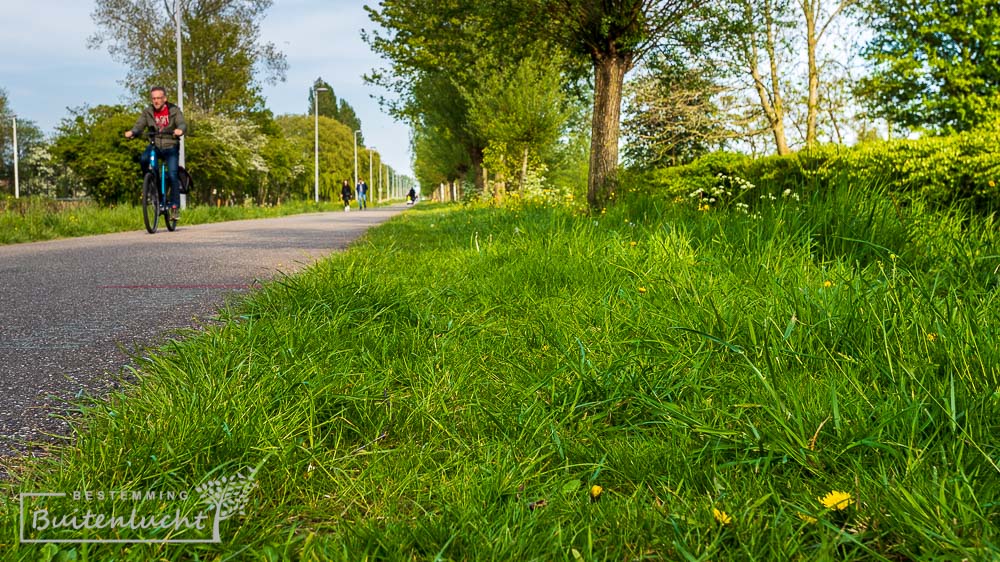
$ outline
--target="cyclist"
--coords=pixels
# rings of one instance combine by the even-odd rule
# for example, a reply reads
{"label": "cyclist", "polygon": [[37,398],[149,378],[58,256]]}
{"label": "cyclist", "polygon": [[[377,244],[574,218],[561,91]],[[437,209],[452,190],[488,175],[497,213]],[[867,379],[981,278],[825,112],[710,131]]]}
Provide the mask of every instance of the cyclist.
{"label": "cyclist", "polygon": [[185,134],[187,127],[183,114],[179,107],[167,101],[165,88],[155,85],[150,91],[151,105],[145,108],[131,130],[125,131],[124,136],[129,139],[139,136],[145,128],[150,128],[154,130],[153,142],[142,155],[141,166],[144,174],[149,172],[149,163],[152,150],[156,149],[160,158],[166,162],[168,175],[170,180],[170,203],[171,220],[177,220],[180,198],[178,171],[179,159],[179,138]]}

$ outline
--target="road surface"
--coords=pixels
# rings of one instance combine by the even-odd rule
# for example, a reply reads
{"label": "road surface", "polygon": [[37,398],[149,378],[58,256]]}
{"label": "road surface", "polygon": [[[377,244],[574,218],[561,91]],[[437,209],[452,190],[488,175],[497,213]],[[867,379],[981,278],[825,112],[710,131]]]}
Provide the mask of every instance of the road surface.
{"label": "road surface", "polygon": [[360,237],[370,227],[386,220],[406,208],[400,205],[359,211],[308,214],[277,218],[185,226],[182,219],[176,232],[161,231],[154,235],[139,231],[0,247],[0,478],[5,472],[2,466],[20,454],[40,452],[34,443],[50,442],[69,433],[69,425],[61,418],[67,411],[67,399],[85,395],[102,396],[117,385],[133,351],[164,341],[175,330],[207,323],[227,298],[244,293],[278,274],[295,272]]}

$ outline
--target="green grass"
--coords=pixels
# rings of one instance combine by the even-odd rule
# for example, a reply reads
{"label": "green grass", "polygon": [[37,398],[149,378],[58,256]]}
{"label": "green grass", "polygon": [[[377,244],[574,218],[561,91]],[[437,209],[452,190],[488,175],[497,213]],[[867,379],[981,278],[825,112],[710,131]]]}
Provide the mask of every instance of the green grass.
{"label": "green grass", "polygon": [[[181,559],[728,560],[986,560],[1000,558],[1000,350],[998,346],[1000,237],[994,219],[895,206],[875,190],[842,185],[800,204],[758,205],[759,218],[718,209],[700,213],[690,203],[627,202],[594,217],[555,208],[463,208],[420,205],[303,274],[273,282],[247,302],[223,312],[224,325],[181,338],[141,361],[139,386],[84,408],[75,443],[50,460],[33,463],[10,489],[0,539],[12,558]],[[247,515],[222,523],[222,546],[16,545],[17,491],[187,489],[245,466],[260,466]],[[818,499],[835,490],[851,494],[852,504],[842,512],[825,509]],[[715,520],[713,507],[733,518],[726,526]],[[604,488],[596,502],[588,494],[592,485]]]}
{"label": "green grass", "polygon": [[[0,244],[18,243],[119,232],[144,230],[141,206],[124,205],[102,207],[88,201],[76,202],[60,202],[39,198],[27,198],[19,200],[9,199],[0,200]],[[335,202],[292,201],[281,205],[268,207],[250,206],[230,207],[192,206],[182,212],[181,223],[189,225],[236,220],[274,217],[311,212],[343,210],[342,204]]]}

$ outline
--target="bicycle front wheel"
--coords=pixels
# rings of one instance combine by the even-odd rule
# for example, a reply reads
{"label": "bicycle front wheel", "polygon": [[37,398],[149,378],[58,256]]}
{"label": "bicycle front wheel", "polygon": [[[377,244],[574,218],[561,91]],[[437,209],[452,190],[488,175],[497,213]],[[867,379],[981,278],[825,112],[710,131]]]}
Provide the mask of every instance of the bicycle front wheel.
{"label": "bicycle front wheel", "polygon": [[177,219],[171,218],[171,212],[169,206],[165,206],[165,210],[163,214],[164,221],[167,227],[168,231],[172,232],[176,230],[177,223]]}
{"label": "bicycle front wheel", "polygon": [[152,234],[157,231],[158,221],[160,212],[159,197],[159,192],[154,174],[147,173],[144,178],[142,199],[143,215],[145,226],[148,233]]}

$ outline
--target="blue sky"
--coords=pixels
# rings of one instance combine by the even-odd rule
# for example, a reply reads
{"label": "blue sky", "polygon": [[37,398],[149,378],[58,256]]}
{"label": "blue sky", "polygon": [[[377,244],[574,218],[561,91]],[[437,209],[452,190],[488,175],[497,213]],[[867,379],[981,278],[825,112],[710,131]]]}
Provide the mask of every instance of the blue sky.
{"label": "blue sky", "polygon": [[[126,76],[126,68],[112,60],[106,50],[87,49],[86,39],[97,30],[90,17],[94,4],[91,0],[40,0],[21,2],[5,0],[0,22],[0,87],[6,89],[11,107],[19,118],[33,120],[45,133],[51,133],[60,120],[68,116],[67,107],[125,102],[125,91],[119,82]],[[386,93],[363,83],[362,74],[383,64],[361,39],[361,29],[372,29],[372,24],[363,8],[364,0],[276,0],[262,23],[262,39],[273,43],[286,55],[289,65],[286,82],[264,87],[267,105],[275,114],[304,113],[308,108],[308,88],[318,75],[332,85],[338,98],[344,98],[354,107],[361,121],[366,143],[378,149],[385,161],[398,170],[411,175],[408,128],[382,112],[373,96]]]}

